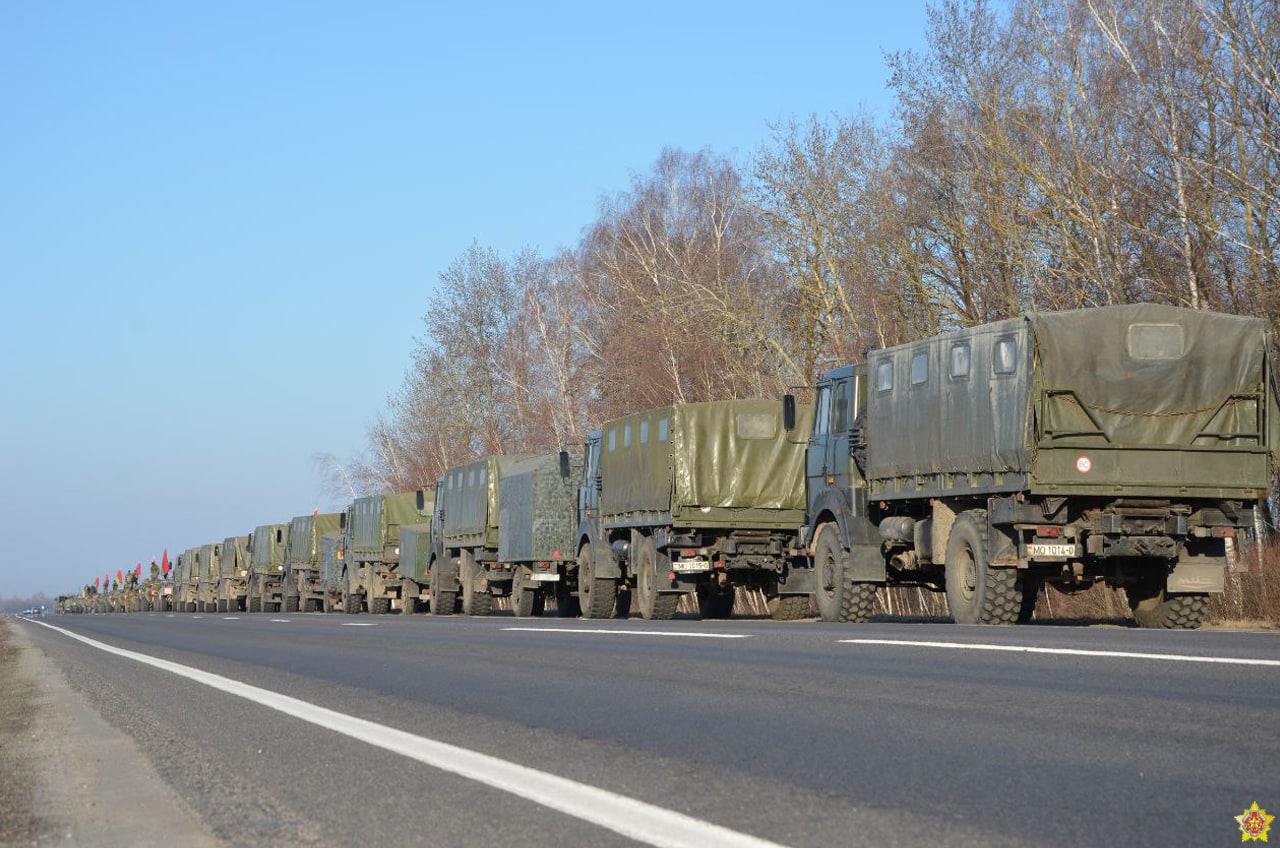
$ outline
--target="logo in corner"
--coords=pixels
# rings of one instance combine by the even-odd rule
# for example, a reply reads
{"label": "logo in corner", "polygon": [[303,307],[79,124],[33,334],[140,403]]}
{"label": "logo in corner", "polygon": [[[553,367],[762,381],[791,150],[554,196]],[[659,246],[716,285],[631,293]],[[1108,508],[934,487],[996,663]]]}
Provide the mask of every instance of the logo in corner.
{"label": "logo in corner", "polygon": [[1260,809],[1255,801],[1251,807],[1247,809],[1240,815],[1235,817],[1242,835],[1241,842],[1254,841],[1268,842],[1268,832],[1275,817],[1267,814],[1266,810]]}

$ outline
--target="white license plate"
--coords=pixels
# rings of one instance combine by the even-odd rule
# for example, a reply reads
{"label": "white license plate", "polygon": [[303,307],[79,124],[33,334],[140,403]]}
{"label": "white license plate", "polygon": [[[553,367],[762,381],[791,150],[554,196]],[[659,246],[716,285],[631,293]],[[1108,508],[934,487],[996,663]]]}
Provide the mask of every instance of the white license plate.
{"label": "white license plate", "polygon": [[703,559],[685,559],[672,562],[672,571],[679,573],[699,573],[711,570],[711,564],[709,560]]}
{"label": "white license plate", "polygon": [[165,586],[164,589],[164,595],[171,595],[173,591],[173,586]]}
{"label": "white license plate", "polygon": [[534,572],[529,579],[539,582],[554,582],[559,580],[559,576],[558,572]]}
{"label": "white license plate", "polygon": [[1032,558],[1043,557],[1052,557],[1069,558],[1076,556],[1076,545],[1069,543],[1058,543],[1054,544],[1042,543],[1030,543],[1028,547],[1028,556]]}

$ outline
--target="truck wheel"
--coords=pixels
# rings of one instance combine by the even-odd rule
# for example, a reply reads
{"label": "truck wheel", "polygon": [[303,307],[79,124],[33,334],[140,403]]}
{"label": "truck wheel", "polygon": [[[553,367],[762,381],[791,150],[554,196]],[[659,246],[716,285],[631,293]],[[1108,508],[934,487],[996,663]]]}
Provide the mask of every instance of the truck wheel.
{"label": "truck wheel", "polygon": [[475,560],[473,555],[468,551],[464,550],[460,557],[460,567],[462,582],[462,592],[463,614],[470,616],[487,616],[491,613],[493,597],[488,588],[482,585],[482,567]]}
{"label": "truck wheel", "polygon": [[1146,581],[1141,584],[1126,587],[1126,594],[1135,621],[1141,628],[1184,629],[1198,629],[1206,617],[1208,606],[1208,594],[1179,594],[1167,593],[1163,587]]}
{"label": "truck wheel", "polygon": [[299,596],[289,595],[284,598],[284,612],[295,613],[299,611],[300,601]]}
{"label": "truck wheel", "polygon": [[711,585],[710,581],[703,581],[697,585],[697,599],[700,616],[704,619],[722,619],[731,617],[735,600],[735,590],[731,587],[721,587]]}
{"label": "truck wheel", "polygon": [[849,576],[846,572],[843,548],[838,538],[837,526],[831,523],[824,523],[817,529],[814,562],[818,587],[815,594],[819,616],[823,621],[834,622],[842,620],[844,596],[850,588]]}
{"label": "truck wheel", "polygon": [[531,570],[526,566],[518,566],[513,577],[511,597],[511,607],[515,616],[520,617],[528,617],[533,615],[535,602],[539,595],[538,590],[527,585],[526,582],[531,574]]}
{"label": "truck wheel", "polygon": [[247,602],[247,611],[251,613],[256,613],[261,611],[261,602],[259,598],[250,596]]}
{"label": "truck wheel", "polygon": [[594,573],[594,564],[593,553],[589,545],[585,545],[579,550],[578,563],[578,598],[581,616],[586,619],[602,619],[616,617],[618,591],[617,582],[611,578],[595,578]]}
{"label": "truck wheel", "polygon": [[432,615],[452,615],[455,610],[457,593],[451,587],[445,588],[446,581],[442,572],[442,567],[438,561],[431,562],[429,582],[430,594],[429,610]]}
{"label": "truck wheel", "polygon": [[805,618],[810,615],[809,595],[784,595],[768,599],[767,605],[771,618],[776,621],[791,621]]}
{"label": "truck wheel", "polygon": [[356,615],[362,613],[362,601],[360,595],[352,593],[344,593],[342,597],[342,609],[345,614]]}
{"label": "truck wheel", "polygon": [[390,610],[390,598],[384,597],[372,597],[368,599],[369,611],[371,615],[382,615],[389,614]]}
{"label": "truck wheel", "polygon": [[667,620],[673,617],[678,606],[679,594],[661,593],[659,589],[663,582],[658,570],[663,564],[651,537],[642,536],[635,550],[633,562],[636,575],[636,600],[640,614],[645,620]]}
{"label": "truck wheel", "polygon": [[987,518],[985,510],[975,509],[959,514],[952,528],[946,550],[945,580],[948,604],[955,622],[959,624],[1010,624],[1017,622],[1022,606],[1022,587],[1017,570],[1012,568],[991,568],[987,554]]}

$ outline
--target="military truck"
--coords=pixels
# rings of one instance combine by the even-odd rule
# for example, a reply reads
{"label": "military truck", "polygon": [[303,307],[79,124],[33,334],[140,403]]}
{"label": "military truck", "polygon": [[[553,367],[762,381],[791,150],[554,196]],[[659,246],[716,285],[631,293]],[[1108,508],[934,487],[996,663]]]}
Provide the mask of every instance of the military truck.
{"label": "military truck", "polygon": [[393,601],[399,601],[402,584],[398,570],[400,558],[399,531],[401,525],[419,523],[420,517],[416,508],[417,492],[407,492],[357,498],[348,509],[348,524],[343,573],[342,610],[353,615],[367,609],[372,614],[390,613]]}
{"label": "military truck", "polygon": [[415,507],[419,517],[418,523],[401,525],[399,529],[399,566],[397,570],[401,579],[400,602],[402,614],[414,614],[422,610],[429,601],[431,562],[433,550],[433,537],[431,521],[435,513],[435,492],[421,489],[415,493]]}
{"label": "military truck", "polygon": [[344,572],[346,535],[346,531],[323,534],[320,541],[320,570],[323,595],[321,610],[325,612],[338,612],[342,611],[345,576]]}
{"label": "military truck", "polygon": [[557,611],[564,616],[576,611],[567,592],[569,564],[575,562],[578,521],[578,497],[584,465],[582,456],[570,458],[566,452],[517,461],[502,474],[499,484],[498,560],[512,572],[510,594],[512,611],[518,617],[542,615],[549,597],[557,598]]}
{"label": "military truck", "polygon": [[284,612],[324,612],[324,587],[320,566],[320,540],[326,533],[339,532],[345,529],[346,513],[315,513],[292,518],[284,555]]}
{"label": "military truck", "polygon": [[1269,492],[1280,438],[1269,328],[1262,320],[1159,305],[1128,305],[1023,316],[872,352],[866,363],[833,369],[820,381],[807,465],[809,511],[806,535],[818,572],[817,605],[824,620],[867,619],[877,587],[889,583],[945,590],[953,618],[960,623],[1009,623],[1030,618],[1042,583],[1070,592],[1100,583],[1125,589],[1136,622],[1143,627],[1194,628],[1204,620],[1208,595],[1223,590],[1226,541],[1253,524],[1255,504]]}
{"label": "military truck", "polygon": [[245,602],[247,597],[251,562],[249,546],[250,536],[233,536],[225,539],[222,544],[218,564],[218,576],[216,608],[217,612],[237,612],[247,608]]}
{"label": "military truck", "polygon": [[196,612],[196,591],[199,574],[197,564],[197,548],[191,548],[179,555],[173,570],[173,584],[172,607],[175,612]]}
{"label": "military truck", "polygon": [[[763,590],[775,617],[790,617],[813,590],[813,573],[796,540],[806,512],[803,470],[805,443],[784,430],[782,412],[776,401],[748,399],[668,406],[611,421],[587,439],[584,475],[579,498],[580,522],[573,576],[582,616],[602,619],[625,614],[634,606],[645,619],[672,618],[682,595],[695,594],[700,614],[710,618],[731,615],[736,585]],[[809,408],[791,406],[804,420]]]}
{"label": "military truck", "polygon": [[220,580],[220,567],[222,543],[210,543],[196,549],[197,584],[196,589],[196,608],[198,612],[211,613],[217,610],[218,591]]}
{"label": "military truck", "polygon": [[452,614],[456,599],[461,598],[461,612],[470,615],[488,615],[495,595],[504,596],[510,593],[513,570],[498,559],[500,504],[500,480],[505,472],[529,455],[510,456],[494,455],[481,460],[449,469],[438,481],[436,491],[436,510],[433,528],[435,550],[430,568],[431,610],[433,614]]}
{"label": "military truck", "polygon": [[248,612],[279,612],[283,604],[283,587],[284,553],[290,530],[290,524],[269,524],[256,527],[250,537],[249,548],[250,573],[246,596],[246,608]]}

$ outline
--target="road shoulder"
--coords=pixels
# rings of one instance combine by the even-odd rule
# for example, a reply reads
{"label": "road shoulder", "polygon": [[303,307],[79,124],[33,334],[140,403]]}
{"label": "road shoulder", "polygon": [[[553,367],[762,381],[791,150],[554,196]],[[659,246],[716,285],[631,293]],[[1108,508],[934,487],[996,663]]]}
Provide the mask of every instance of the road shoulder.
{"label": "road shoulder", "polygon": [[12,652],[7,661],[0,662],[0,690],[6,693],[0,707],[25,718],[5,723],[2,747],[10,751],[0,763],[3,772],[28,774],[26,799],[28,810],[19,816],[13,844],[50,846],[91,844],[105,848],[170,848],[174,843],[193,848],[221,845],[186,803],[159,776],[131,738],[107,723],[67,682],[57,667],[30,638],[27,629],[38,625],[6,621],[0,624],[0,651]]}

